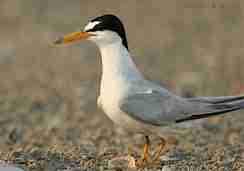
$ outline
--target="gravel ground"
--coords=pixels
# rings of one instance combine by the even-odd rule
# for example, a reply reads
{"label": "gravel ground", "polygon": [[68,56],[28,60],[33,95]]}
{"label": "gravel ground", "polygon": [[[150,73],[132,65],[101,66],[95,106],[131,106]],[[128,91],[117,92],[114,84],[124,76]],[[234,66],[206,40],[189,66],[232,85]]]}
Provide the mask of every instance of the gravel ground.
{"label": "gravel ground", "polygon": [[[72,171],[85,170],[164,170],[224,170],[244,170],[244,131],[243,124],[244,120],[243,113],[235,113],[221,117],[213,118],[205,120],[186,123],[181,126],[175,126],[170,129],[167,128],[162,130],[167,138],[168,144],[164,154],[160,157],[160,163],[146,167],[142,169],[128,168],[128,162],[126,159],[128,155],[128,147],[132,146],[134,151],[133,156],[138,160],[144,141],[142,136],[134,134],[129,134],[113,125],[101,112],[90,113],[85,117],[78,113],[58,121],[59,117],[57,116],[50,117],[50,113],[43,112],[39,113],[11,113],[1,114],[0,147],[2,150],[0,156],[0,162],[4,165],[14,165],[22,168],[26,170],[44,170],[53,171],[57,170],[64,171],[68,170]],[[152,135],[152,150],[157,145],[158,139]],[[14,117],[16,124],[10,124]]]}

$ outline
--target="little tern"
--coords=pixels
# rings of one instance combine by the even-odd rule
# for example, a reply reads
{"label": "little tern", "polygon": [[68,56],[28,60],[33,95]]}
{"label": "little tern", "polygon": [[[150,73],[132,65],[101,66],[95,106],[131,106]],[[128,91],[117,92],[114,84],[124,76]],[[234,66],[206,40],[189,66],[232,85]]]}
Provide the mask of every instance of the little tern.
{"label": "little tern", "polygon": [[97,100],[97,105],[107,114],[109,118],[117,124],[127,129],[136,133],[142,133],[146,138],[146,142],[144,146],[142,158],[140,163],[147,163],[158,160],[165,145],[167,143],[162,137],[160,147],[150,160],[149,147],[149,135],[153,134],[160,136],[160,127],[168,126],[182,122],[192,120],[210,117],[242,109],[244,108],[244,96],[230,96],[208,97],[203,97],[185,98],[175,95],[165,88],[157,84],[145,79],[141,73],[137,68],[131,57],[129,50],[124,27],[120,19],[114,15],[108,14],[106,15],[100,16],[92,20],[80,31],[72,33],[60,38],[53,43],[56,44],[63,44],[83,40],[88,40],[94,42],[98,47],[100,51],[102,60],[102,76],[100,90],[100,95]]}

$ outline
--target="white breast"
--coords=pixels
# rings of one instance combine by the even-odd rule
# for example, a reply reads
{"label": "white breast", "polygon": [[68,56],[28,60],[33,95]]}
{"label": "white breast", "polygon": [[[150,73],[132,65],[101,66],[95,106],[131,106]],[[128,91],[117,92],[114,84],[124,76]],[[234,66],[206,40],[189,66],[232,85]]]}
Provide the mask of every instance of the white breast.
{"label": "white breast", "polygon": [[131,132],[142,133],[148,132],[152,132],[154,130],[154,126],[149,125],[143,123],[136,120],[128,114],[120,110],[119,103],[121,99],[121,97],[122,99],[126,93],[127,95],[128,86],[125,81],[120,82],[119,80],[117,81],[106,81],[106,77],[102,79],[101,88],[101,93],[98,102],[99,105],[110,119],[116,124],[126,129]]}
{"label": "white breast", "polygon": [[134,119],[127,114],[120,110],[119,105],[121,98],[128,94],[128,89],[131,81],[135,79],[141,79],[142,75],[140,74],[131,58],[129,53],[125,47],[123,46],[121,42],[117,42],[112,44],[101,47],[99,47],[101,52],[103,68],[102,75],[100,91],[100,96],[98,100],[98,105],[102,108],[109,118],[117,124],[123,127],[133,131],[140,132],[144,132],[151,129],[151,126],[145,124]]}
{"label": "white breast", "polygon": [[[151,132],[153,127],[153,126],[148,125],[138,121],[131,117],[126,113],[120,110],[119,106],[119,102],[116,96],[114,96],[111,92],[111,96],[100,96],[99,100],[100,106],[110,119],[116,124],[128,130],[129,131],[139,133]],[[106,94],[108,94],[107,92]]]}

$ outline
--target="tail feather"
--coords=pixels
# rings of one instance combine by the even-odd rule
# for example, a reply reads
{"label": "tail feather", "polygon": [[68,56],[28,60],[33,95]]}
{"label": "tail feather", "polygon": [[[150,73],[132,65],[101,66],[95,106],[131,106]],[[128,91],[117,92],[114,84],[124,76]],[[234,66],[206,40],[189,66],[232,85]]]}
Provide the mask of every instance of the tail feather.
{"label": "tail feather", "polygon": [[207,112],[202,113],[189,116],[189,117],[179,119],[174,122],[178,123],[186,121],[200,119],[209,117],[214,116],[221,115],[230,112],[236,111],[242,109],[244,109],[244,96],[228,96],[226,97],[209,97],[203,98],[205,97],[197,98],[193,98],[189,99],[190,101],[195,102],[199,102],[204,105],[210,110]]}
{"label": "tail feather", "polygon": [[231,108],[233,109],[228,109],[217,111],[205,113],[204,114],[192,115],[188,117],[176,120],[176,121],[174,122],[179,123],[187,121],[201,119],[210,117],[224,114],[226,113],[236,111],[241,109],[239,108]]}
{"label": "tail feather", "polygon": [[227,96],[211,97],[200,97],[188,98],[188,101],[197,102],[208,103],[215,104],[228,103],[236,101],[244,100],[244,95],[239,95],[241,96]]}

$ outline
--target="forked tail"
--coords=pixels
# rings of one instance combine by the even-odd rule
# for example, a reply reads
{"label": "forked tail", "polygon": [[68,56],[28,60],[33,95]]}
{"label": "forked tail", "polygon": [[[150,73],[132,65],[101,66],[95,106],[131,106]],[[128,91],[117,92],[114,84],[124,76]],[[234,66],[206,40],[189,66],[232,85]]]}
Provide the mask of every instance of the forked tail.
{"label": "forked tail", "polygon": [[242,109],[244,109],[244,96],[225,96],[221,97],[199,97],[186,99],[191,102],[193,102],[200,103],[206,106],[209,110],[208,112],[200,113],[201,114],[192,115],[188,117],[176,120],[176,123],[178,123],[186,121],[200,119],[223,114],[230,112],[236,111]]}

